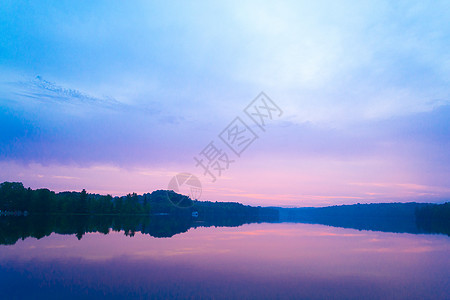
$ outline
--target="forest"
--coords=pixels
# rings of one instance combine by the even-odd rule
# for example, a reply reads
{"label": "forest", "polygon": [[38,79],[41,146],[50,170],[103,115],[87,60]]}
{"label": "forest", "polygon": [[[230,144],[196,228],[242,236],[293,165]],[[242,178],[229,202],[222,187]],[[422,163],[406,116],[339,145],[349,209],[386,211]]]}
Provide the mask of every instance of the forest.
{"label": "forest", "polygon": [[109,195],[88,194],[84,189],[80,192],[65,192],[57,193],[44,188],[34,190],[30,188],[25,188],[21,182],[4,182],[0,184],[0,209],[4,212],[26,212],[32,214],[53,214],[57,213],[76,214],[127,214],[150,213],[150,205],[146,197],[141,203],[136,193],[129,194],[123,197],[113,197]]}
{"label": "forest", "polygon": [[37,189],[25,188],[21,182],[2,182],[0,186],[0,214],[19,215],[27,214],[42,215],[59,214],[82,215],[156,215],[166,214],[191,217],[193,211],[197,212],[205,221],[210,220],[227,222],[227,217],[235,217],[244,216],[249,220],[258,220],[259,216],[274,220],[278,220],[278,210],[272,208],[254,207],[245,205],[235,202],[225,202],[193,201],[187,196],[182,195],[170,190],[159,190],[141,195],[130,193],[125,196],[120,196],[113,197],[109,195],[89,194],[84,189],[80,192],[64,192],[56,193],[47,189]]}

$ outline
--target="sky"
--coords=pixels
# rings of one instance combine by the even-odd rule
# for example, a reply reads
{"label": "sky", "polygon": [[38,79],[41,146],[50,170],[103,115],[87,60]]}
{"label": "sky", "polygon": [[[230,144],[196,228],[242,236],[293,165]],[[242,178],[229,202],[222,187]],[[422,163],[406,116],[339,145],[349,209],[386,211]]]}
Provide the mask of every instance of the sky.
{"label": "sky", "polygon": [[[116,195],[165,189],[176,174],[187,173],[197,176],[203,186],[200,200],[231,201],[264,206],[322,206],[342,204],[380,202],[443,202],[450,198],[450,1],[287,1],[172,1],[168,3],[153,1],[48,1],[42,2],[2,1],[0,7],[0,181],[21,181],[26,186],[60,191],[85,189],[89,192]],[[238,157],[220,137],[221,133],[230,129],[237,116],[256,137]],[[211,142],[230,162],[224,170],[214,179],[193,159],[202,157]],[[280,109],[261,128],[244,112],[258,101],[261,91]],[[180,190],[190,192],[186,183]]]}

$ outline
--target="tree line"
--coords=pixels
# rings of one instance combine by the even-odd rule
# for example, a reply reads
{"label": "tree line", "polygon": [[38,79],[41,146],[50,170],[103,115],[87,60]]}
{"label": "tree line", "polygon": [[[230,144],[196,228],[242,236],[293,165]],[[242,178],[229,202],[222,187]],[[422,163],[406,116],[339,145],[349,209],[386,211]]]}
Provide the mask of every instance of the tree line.
{"label": "tree line", "polygon": [[[107,234],[111,231],[124,231],[124,235],[131,236],[138,232],[156,237],[169,237],[186,231],[190,228],[216,226],[240,226],[247,223],[260,222],[278,222],[278,210],[271,208],[253,207],[233,202],[192,201],[189,197],[171,191],[159,190],[141,195],[133,193],[120,197],[104,196],[96,194],[89,194],[84,190],[80,192],[66,192],[56,193],[47,189],[37,189],[25,188],[21,182],[5,182],[0,184],[0,213],[11,212],[28,212],[28,216],[9,214],[0,217],[0,245],[11,245],[22,239],[29,237],[41,238],[49,235],[53,232],[60,234],[74,234],[80,240],[85,233],[96,232]],[[192,214],[194,210],[197,214],[194,218]]]}
{"label": "tree line", "polygon": [[81,192],[65,192],[57,193],[44,188],[34,190],[30,188],[25,188],[21,182],[4,182],[0,184],[0,211],[7,212],[17,212],[15,211],[43,214],[61,213],[74,214],[147,214],[151,212],[151,206],[146,196],[141,200],[135,192],[122,197],[113,197],[109,195],[88,194],[84,188]]}
{"label": "tree line", "polygon": [[149,214],[176,215],[180,217],[191,217],[193,211],[197,212],[204,221],[219,221],[229,224],[242,222],[238,217],[245,217],[246,222],[253,222],[262,219],[268,220],[278,220],[278,211],[271,208],[253,207],[234,202],[222,202],[194,201],[187,196],[169,190],[158,190],[141,195],[134,193],[119,197],[108,195],[89,194],[84,189],[80,192],[64,192],[56,193],[47,189],[37,189],[25,188],[21,182],[2,182],[0,186],[0,211],[15,212],[27,212],[31,214],[69,214],[92,215],[105,215],[112,214],[122,215]]}

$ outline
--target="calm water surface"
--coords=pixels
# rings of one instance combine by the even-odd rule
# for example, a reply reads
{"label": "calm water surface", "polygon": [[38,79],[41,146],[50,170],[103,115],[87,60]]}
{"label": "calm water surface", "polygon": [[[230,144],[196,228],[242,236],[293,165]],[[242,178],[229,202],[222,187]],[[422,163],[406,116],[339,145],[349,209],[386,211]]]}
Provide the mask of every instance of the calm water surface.
{"label": "calm water surface", "polygon": [[277,224],[250,224],[237,227],[199,227],[169,238],[154,238],[147,234],[136,233],[133,237],[125,236],[123,232],[112,232],[107,235],[100,233],[88,233],[79,240],[74,236],[54,234],[38,240],[31,238],[20,240],[14,245],[0,246],[0,296],[4,299],[31,299],[130,298],[155,298],[277,299],[450,299],[450,237],[443,235],[405,234],[365,231],[337,228],[321,225],[281,223]]}

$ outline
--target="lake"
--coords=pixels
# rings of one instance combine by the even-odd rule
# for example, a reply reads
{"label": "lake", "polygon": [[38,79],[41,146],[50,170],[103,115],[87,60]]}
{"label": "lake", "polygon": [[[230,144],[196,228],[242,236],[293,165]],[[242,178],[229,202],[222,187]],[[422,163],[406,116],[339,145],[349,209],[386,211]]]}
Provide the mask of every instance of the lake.
{"label": "lake", "polygon": [[[450,299],[450,239],[447,235],[396,233],[349,229],[313,224],[291,223],[254,223],[231,227],[194,227],[160,238],[148,233],[149,229],[133,230],[87,230],[81,234],[39,233],[27,234],[19,233],[24,239],[3,236],[3,243],[0,247],[0,298],[5,299],[75,299],[98,298],[117,299],[131,298],[222,299]],[[26,236],[43,237],[39,239]]]}

